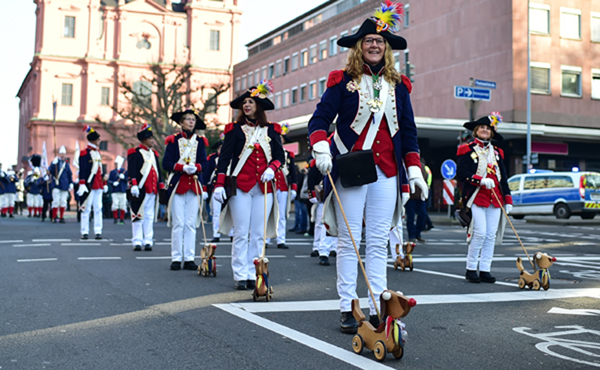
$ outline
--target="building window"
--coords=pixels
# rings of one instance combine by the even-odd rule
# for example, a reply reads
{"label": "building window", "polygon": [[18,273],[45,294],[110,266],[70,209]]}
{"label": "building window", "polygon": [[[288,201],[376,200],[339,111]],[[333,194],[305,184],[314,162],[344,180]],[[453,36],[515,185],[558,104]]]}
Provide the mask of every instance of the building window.
{"label": "building window", "polygon": [[592,99],[600,99],[600,69],[592,69],[592,80],[591,93]]}
{"label": "building window", "polygon": [[294,105],[298,103],[298,89],[297,87],[293,87],[291,91],[291,104]]}
{"label": "building window", "polygon": [[289,106],[290,102],[290,91],[288,90],[284,90],[283,93],[283,106],[284,108]]}
{"label": "building window", "polygon": [[317,82],[315,81],[311,81],[309,84],[309,100],[312,100],[316,98],[317,96],[318,91],[317,90]]}
{"label": "building window", "polygon": [[310,46],[309,59],[310,64],[313,64],[317,62],[317,44]]}
{"label": "building window", "polygon": [[404,74],[409,78],[411,82],[414,82],[415,68],[415,66],[410,63],[409,54],[409,50],[405,50],[404,53],[404,70],[405,68]]}
{"label": "building window", "polygon": [[550,6],[545,4],[530,3],[529,8],[529,25],[531,33],[539,34],[543,34],[547,35],[550,34]]}
{"label": "building window", "polygon": [[408,28],[410,23],[410,11],[409,4],[405,4],[404,7],[404,17],[403,15],[404,21],[404,28]]}
{"label": "building window", "polygon": [[268,79],[273,79],[275,76],[275,69],[274,64],[270,64],[268,67]]}
{"label": "building window", "polygon": [[300,56],[300,68],[302,68],[308,65],[308,51],[309,50],[305,49],[301,51]]}
{"label": "building window", "polygon": [[217,113],[217,107],[218,109],[216,98],[216,94],[214,93],[208,93],[205,105],[205,112],[208,113]]}
{"label": "building window", "polygon": [[318,90],[318,96],[321,97],[324,93],[326,89],[326,79],[327,78],[323,77],[319,79]]}
{"label": "building window", "polygon": [[307,86],[308,85],[304,84],[300,86],[300,103],[304,103],[307,99]]}
{"label": "building window", "polygon": [[255,70],[254,75],[254,86],[257,86],[259,84],[260,80],[260,70],[256,69],[258,70]]}
{"label": "building window", "polygon": [[283,75],[285,75],[289,73],[290,71],[290,59],[291,58],[287,57],[285,59],[284,57],[283,68]]}
{"label": "building window", "polygon": [[[108,149],[108,141],[101,141],[99,147],[99,149],[103,151],[107,151]],[[105,164],[101,165],[103,166],[103,173],[106,173],[106,168],[104,166],[106,166]]]}
{"label": "building window", "polygon": [[338,49],[337,40],[337,36],[333,36],[335,37],[330,38],[329,43],[329,56],[333,56],[337,54],[337,47]]}
{"label": "building window", "polygon": [[541,94],[550,94],[550,63],[531,62],[530,68],[531,70],[531,92]]}
{"label": "building window", "polygon": [[561,7],[560,21],[561,37],[565,38],[574,39],[581,39],[581,10],[577,9],[565,8]]}
{"label": "building window", "polygon": [[72,101],[73,85],[71,84],[62,84],[62,88],[61,105],[67,106],[71,106],[72,105]]}
{"label": "building window", "polygon": [[103,106],[108,106],[110,103],[110,88],[108,87],[101,87],[101,98],[100,105]]}
{"label": "building window", "polygon": [[327,57],[327,42],[328,41],[324,40],[320,42],[319,47],[319,60],[325,60]]}
{"label": "building window", "polygon": [[581,67],[562,66],[561,69],[562,82],[561,95],[571,97],[581,97],[581,71],[582,71]]}
{"label": "building window", "polygon": [[236,78],[235,87],[235,91],[240,91],[241,85],[241,80],[238,76],[238,78]]}
{"label": "building window", "polygon": [[594,42],[600,42],[600,13],[595,12],[591,12],[591,41]]}
{"label": "building window", "polygon": [[277,60],[275,64],[275,77],[278,77],[282,75],[282,60]]}
{"label": "building window", "polygon": [[294,71],[298,69],[299,65],[299,55],[298,53],[294,53],[292,56],[292,61],[291,65],[292,71]]}
{"label": "building window", "polygon": [[267,67],[265,66],[263,66],[261,70],[261,80],[264,80],[268,78],[267,71]]}
{"label": "building window", "polygon": [[148,40],[146,37],[141,37],[143,38],[139,39],[135,46],[139,49],[145,49],[149,50],[150,49],[152,45]]}
{"label": "building window", "polygon": [[216,30],[210,30],[210,50],[214,50],[216,51],[220,50],[220,31]]}
{"label": "building window", "polygon": [[[340,39],[348,35],[348,31],[344,31],[340,33]],[[348,49],[348,48],[340,46],[340,52],[342,53],[347,51]]]}
{"label": "building window", "polygon": [[281,109],[281,93],[279,92],[275,94],[275,109]]}
{"label": "building window", "polygon": [[73,16],[65,16],[64,23],[64,27],[63,36],[69,38],[74,38],[75,36],[75,17]]}
{"label": "building window", "polygon": [[[251,71],[248,75],[247,84],[247,88],[250,88],[252,84],[253,74]],[[246,82],[244,79],[243,84],[243,88],[245,91],[246,87]]]}

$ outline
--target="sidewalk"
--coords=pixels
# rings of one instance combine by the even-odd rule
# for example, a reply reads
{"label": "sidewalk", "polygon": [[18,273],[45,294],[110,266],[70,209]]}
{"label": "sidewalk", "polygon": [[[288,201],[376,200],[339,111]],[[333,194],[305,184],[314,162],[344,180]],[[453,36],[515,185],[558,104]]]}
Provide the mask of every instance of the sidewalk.
{"label": "sidewalk", "polygon": [[[588,226],[592,227],[596,226],[600,226],[600,216],[591,220],[583,220],[580,216],[576,215],[571,216],[569,219],[557,219],[554,215],[544,216],[537,215],[535,216],[526,216],[524,219],[525,222],[531,224],[553,225],[564,226]],[[459,222],[453,218],[449,219],[447,212],[429,212],[429,215],[434,225],[456,226],[460,227]],[[523,222],[520,220],[516,220],[511,217],[511,222]]]}

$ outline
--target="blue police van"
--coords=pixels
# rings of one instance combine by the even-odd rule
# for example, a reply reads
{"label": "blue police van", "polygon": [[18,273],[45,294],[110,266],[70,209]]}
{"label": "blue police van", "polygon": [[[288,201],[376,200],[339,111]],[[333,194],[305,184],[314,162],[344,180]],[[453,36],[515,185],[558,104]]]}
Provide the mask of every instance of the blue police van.
{"label": "blue police van", "polygon": [[530,173],[518,174],[509,178],[508,183],[513,199],[513,208],[510,214],[516,219],[522,219],[528,215],[554,215],[559,219],[568,219],[572,215],[578,215],[583,219],[593,219],[597,213],[600,213],[600,173],[594,172],[554,172],[545,170],[535,170]]}

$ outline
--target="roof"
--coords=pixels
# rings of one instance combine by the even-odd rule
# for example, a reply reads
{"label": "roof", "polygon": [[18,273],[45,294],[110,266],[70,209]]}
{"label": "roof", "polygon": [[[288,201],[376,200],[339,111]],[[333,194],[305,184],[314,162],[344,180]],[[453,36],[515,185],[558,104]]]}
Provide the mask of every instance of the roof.
{"label": "roof", "polygon": [[[180,3],[172,3],[172,10],[175,12],[185,12],[184,8],[186,4]],[[118,4],[118,0],[100,0],[101,5],[113,7],[116,7]],[[165,8],[166,8],[166,0],[152,0],[152,1],[161,6]],[[137,0],[125,0],[125,4],[132,2]]]}

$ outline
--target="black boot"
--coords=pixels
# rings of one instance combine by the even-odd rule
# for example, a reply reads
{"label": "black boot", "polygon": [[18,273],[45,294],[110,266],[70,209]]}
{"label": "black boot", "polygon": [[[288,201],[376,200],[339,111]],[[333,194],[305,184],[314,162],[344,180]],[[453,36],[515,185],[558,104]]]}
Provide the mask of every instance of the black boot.
{"label": "black boot", "polygon": [[468,282],[475,283],[480,283],[480,278],[475,270],[466,270],[466,272],[465,277]]}
{"label": "black boot", "polygon": [[496,282],[496,278],[491,275],[490,272],[488,272],[480,271],[479,276],[481,282],[490,283],[494,283]]}
{"label": "black boot", "polygon": [[343,312],[341,313],[340,324],[340,329],[342,333],[351,334],[357,334],[358,324],[351,311],[347,312]]}

